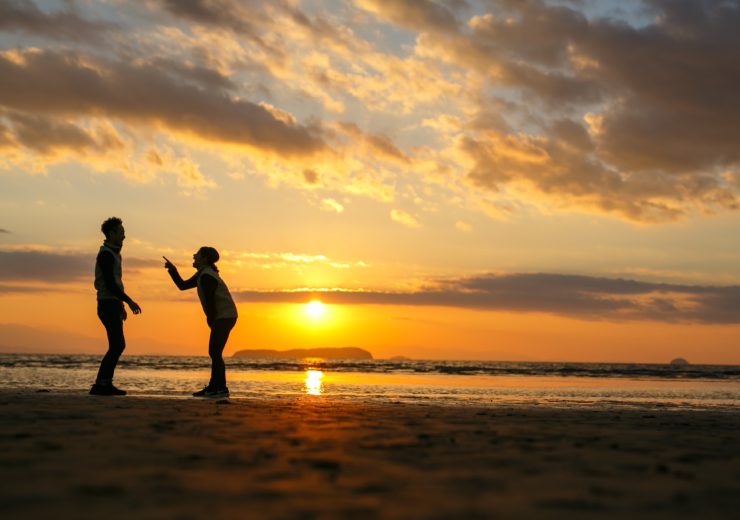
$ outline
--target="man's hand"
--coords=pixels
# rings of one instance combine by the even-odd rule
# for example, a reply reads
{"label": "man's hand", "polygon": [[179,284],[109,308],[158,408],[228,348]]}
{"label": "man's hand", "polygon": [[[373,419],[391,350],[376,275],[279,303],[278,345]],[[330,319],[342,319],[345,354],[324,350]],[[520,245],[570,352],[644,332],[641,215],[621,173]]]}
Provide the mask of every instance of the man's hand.
{"label": "man's hand", "polygon": [[136,315],[140,314],[142,311],[140,307],[135,301],[131,300],[128,304],[132,312]]}
{"label": "man's hand", "polygon": [[176,266],[167,258],[163,256],[162,258],[166,261],[165,262],[164,267],[169,270],[174,269],[176,269]]}

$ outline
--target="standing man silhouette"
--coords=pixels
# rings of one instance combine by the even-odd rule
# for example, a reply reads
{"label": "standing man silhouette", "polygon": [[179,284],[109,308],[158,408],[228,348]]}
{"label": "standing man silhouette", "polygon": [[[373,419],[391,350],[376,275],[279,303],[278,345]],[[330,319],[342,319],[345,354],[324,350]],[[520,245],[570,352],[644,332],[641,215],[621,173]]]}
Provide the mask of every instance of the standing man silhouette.
{"label": "standing man silhouette", "polygon": [[118,361],[125,348],[125,340],[123,332],[123,322],[127,316],[123,302],[127,303],[134,314],[141,314],[140,306],[125,294],[122,279],[122,261],[120,252],[125,238],[125,231],[120,218],[112,217],[103,222],[101,230],[105,236],[105,240],[99,251],[96,260],[94,285],[97,292],[97,315],[105,328],[108,340],[108,350],[102,359],[96,380],[89,393],[93,395],[113,396],[126,395],[126,391],[116,388],[113,384],[114,372]]}

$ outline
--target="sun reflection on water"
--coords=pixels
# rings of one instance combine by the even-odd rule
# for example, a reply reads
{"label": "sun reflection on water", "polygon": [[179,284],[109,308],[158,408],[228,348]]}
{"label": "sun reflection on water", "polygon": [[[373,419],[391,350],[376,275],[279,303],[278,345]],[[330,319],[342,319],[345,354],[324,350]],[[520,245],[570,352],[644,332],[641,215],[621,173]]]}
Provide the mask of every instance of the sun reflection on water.
{"label": "sun reflection on water", "polygon": [[305,390],[307,394],[312,395],[321,395],[323,388],[322,384],[323,372],[320,370],[307,370],[305,374]]}

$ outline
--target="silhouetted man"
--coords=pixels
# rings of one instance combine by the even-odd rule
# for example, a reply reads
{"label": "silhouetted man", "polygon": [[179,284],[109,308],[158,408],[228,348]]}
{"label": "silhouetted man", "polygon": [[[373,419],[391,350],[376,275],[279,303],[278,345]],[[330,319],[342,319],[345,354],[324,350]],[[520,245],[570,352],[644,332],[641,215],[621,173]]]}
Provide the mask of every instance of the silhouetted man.
{"label": "silhouetted man", "polygon": [[96,260],[94,285],[97,292],[97,314],[105,328],[108,340],[108,350],[102,359],[95,383],[90,390],[90,395],[102,395],[107,396],[126,395],[126,391],[116,388],[113,384],[113,378],[115,369],[120,356],[125,348],[125,341],[123,331],[123,322],[127,316],[123,302],[127,303],[134,314],[142,313],[138,304],[125,294],[122,279],[122,261],[120,252],[125,238],[125,232],[121,219],[112,216],[102,224],[101,230],[105,236],[105,240],[99,251]]}

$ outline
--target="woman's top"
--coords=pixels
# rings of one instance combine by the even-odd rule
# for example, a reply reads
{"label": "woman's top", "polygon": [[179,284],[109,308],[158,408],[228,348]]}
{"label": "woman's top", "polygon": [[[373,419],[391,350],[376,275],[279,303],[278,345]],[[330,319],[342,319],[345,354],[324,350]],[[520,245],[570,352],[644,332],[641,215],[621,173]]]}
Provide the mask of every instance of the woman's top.
{"label": "woman's top", "polygon": [[182,290],[197,288],[198,295],[209,324],[218,319],[233,319],[238,317],[236,306],[226,285],[215,270],[211,266],[207,266],[196,273],[188,280],[183,280],[180,276],[176,268],[168,269],[169,274],[178,288]]}
{"label": "woman's top", "polygon": [[[210,266],[200,270],[197,282],[198,295],[205,314],[210,321],[218,319],[237,318],[238,314],[235,304],[226,285],[215,270]],[[214,278],[216,282],[215,288],[212,281]]]}

